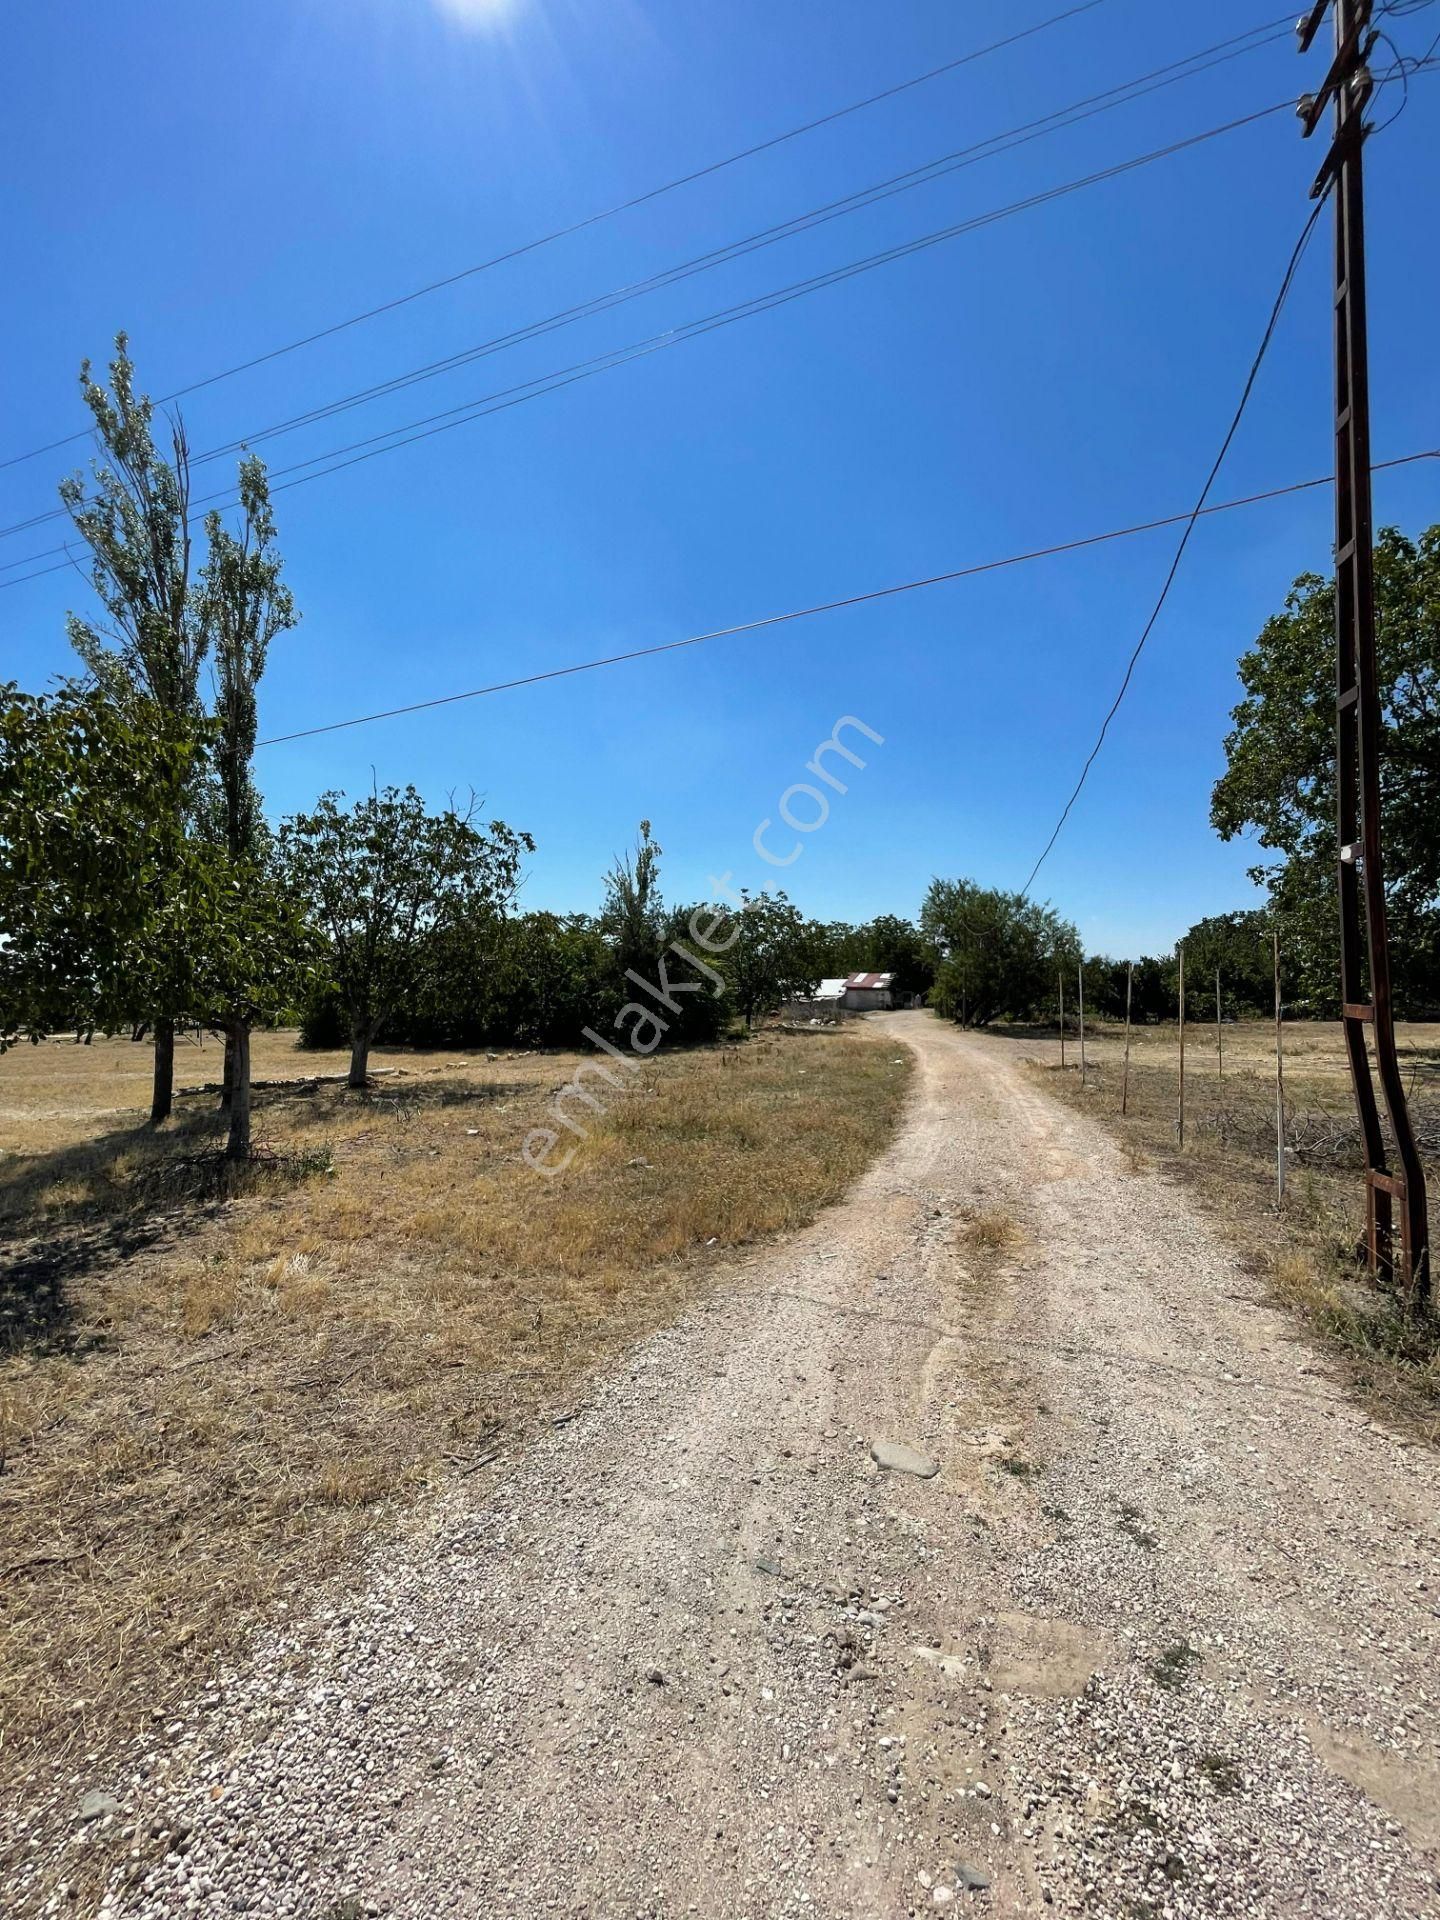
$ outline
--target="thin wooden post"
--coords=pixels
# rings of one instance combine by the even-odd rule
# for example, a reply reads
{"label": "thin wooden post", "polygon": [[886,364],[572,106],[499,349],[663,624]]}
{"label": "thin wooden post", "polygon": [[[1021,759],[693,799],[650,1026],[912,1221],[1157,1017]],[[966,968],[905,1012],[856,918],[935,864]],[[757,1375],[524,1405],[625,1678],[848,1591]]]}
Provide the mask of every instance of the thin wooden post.
{"label": "thin wooden post", "polygon": [[1083,982],[1083,959],[1078,969],[1079,994],[1078,999],[1078,1012],[1080,1059],[1081,1085],[1083,1090],[1086,1084],[1086,1063]]}
{"label": "thin wooden post", "polygon": [[1063,1072],[1066,1065],[1066,1038],[1063,987],[1063,973],[1058,976],[1059,998],[1060,1044],[1060,1063]]}
{"label": "thin wooden post", "polygon": [[1127,1113],[1128,1097],[1128,1074],[1130,1058],[1132,986],[1133,980],[1133,963],[1127,963],[1127,978],[1124,1055],[1122,1073],[1122,1086],[1121,1115]]}
{"label": "thin wooden post", "polygon": [[1178,1145],[1183,1148],[1184,1140],[1185,1108],[1185,1005],[1184,956],[1182,945],[1178,950],[1179,976],[1178,989],[1179,1039],[1178,1120]]}
{"label": "thin wooden post", "polygon": [[1223,1080],[1223,1049],[1221,983],[1220,969],[1217,965],[1215,977],[1217,1054],[1219,1078]]}
{"label": "thin wooden post", "polygon": [[1275,1013],[1276,1075],[1276,1155],[1277,1205],[1283,1204],[1285,1193],[1285,1124],[1283,1078],[1283,1028],[1278,927],[1273,932],[1274,1001]]}

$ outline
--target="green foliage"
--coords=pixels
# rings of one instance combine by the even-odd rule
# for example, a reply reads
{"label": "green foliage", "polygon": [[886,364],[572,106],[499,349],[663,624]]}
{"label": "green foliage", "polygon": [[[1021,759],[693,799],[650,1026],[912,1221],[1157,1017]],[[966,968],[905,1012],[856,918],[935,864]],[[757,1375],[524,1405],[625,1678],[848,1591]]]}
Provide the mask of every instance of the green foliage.
{"label": "green foliage", "polygon": [[209,553],[200,579],[204,632],[213,638],[218,730],[215,753],[225,843],[232,855],[259,853],[267,836],[251,769],[257,731],[256,686],[264,671],[270,643],[280,633],[294,627],[298,618],[291,595],[281,578],[283,564],[275,550],[275,526],[264,463],[252,455],[241,462],[239,476],[242,527],[238,537],[225,526],[218,512],[211,511],[205,523]]}
{"label": "green foliage", "polygon": [[1272,915],[1265,910],[1253,909],[1204,918],[1183,936],[1186,974],[1187,1013],[1213,1006],[1217,967],[1220,974],[1222,1007],[1228,1012],[1264,1013],[1273,1009],[1273,982]]}
{"label": "green foliage", "polygon": [[364,1053],[387,1019],[433,992],[447,936],[473,955],[478,944],[494,932],[516,893],[522,853],[533,850],[533,840],[495,820],[484,833],[454,807],[429,815],[417,790],[389,787],[344,808],[341,794],[323,794],[313,813],[297,815],[281,824],[280,859],[292,892],[308,902],[327,944],[331,977],[343,1003],[363,1075]]}
{"label": "green foliage", "polygon": [[813,928],[817,949],[818,977],[841,977],[857,971],[888,972],[894,975],[893,988],[898,997],[924,996],[935,981],[935,954],[917,924],[895,915],[882,915],[858,926],[838,921]]}
{"label": "green foliage", "polygon": [[166,971],[155,910],[181,857],[184,838],[174,799],[188,778],[196,748],[163,726],[152,702],[138,699],[122,706],[101,690],[71,682],[46,697],[21,693],[13,684],[0,688],[0,1046],[69,1024],[85,1030],[115,1030],[146,1006],[156,971]]}
{"label": "green foliage", "polygon": [[126,335],[119,333],[110,367],[111,393],[92,379],[90,361],[81,364],[81,394],[94,420],[102,452],[88,483],[82,474],[71,474],[60,485],[61,500],[91,552],[91,581],[110,622],[102,627],[71,613],[66,623],[73,646],[101,686],[118,698],[136,691],[151,702],[161,723],[179,730],[199,712],[198,677],[209,639],[203,609],[203,596],[192,579],[188,455],[183,426],[171,426],[172,460],[160,455],[153,442],[153,402],[136,391]]}
{"label": "green foliage", "polygon": [[[1125,1011],[1126,981],[1126,963],[1103,956],[1090,956],[1084,961],[1085,1009],[1088,1017],[1123,1020]],[[1077,996],[1067,981],[1067,1001],[1070,1011],[1075,1011]]]}
{"label": "green foliage", "polygon": [[1072,979],[1081,952],[1078,932],[1049,907],[1023,899],[1020,895],[983,888],[968,880],[934,880],[928,890],[921,912],[921,929],[940,957],[930,1003],[944,1016],[972,1025],[984,1025],[998,1018],[1027,1019],[1055,1002],[1057,971]]}
{"label": "green foliage", "polygon": [[0,688],[0,992],[0,1043],[67,1025],[114,1031],[143,1011],[220,1026],[265,1018],[287,1004],[304,985],[310,945],[300,908],[263,866],[189,835],[177,801],[203,748],[203,730],[184,741],[162,724],[151,701],[117,702],[102,687],[71,684],[44,698]]}
{"label": "green foliage", "polygon": [[742,889],[740,909],[718,908],[703,910],[729,918],[723,937],[735,936],[727,951],[717,959],[736,1009],[748,1022],[791,999],[811,994],[823,976],[821,945],[815,926],[806,920],[784,892],[752,894]]}
{"label": "green foliage", "polygon": [[659,861],[663,850],[652,837],[650,821],[642,819],[633,859],[622,855],[605,877],[603,904],[599,922],[600,931],[612,942],[622,978],[627,967],[649,968],[665,943],[665,915],[659,888]]}
{"label": "green foliage", "polygon": [[[1212,792],[1212,823],[1224,839],[1253,832],[1261,847],[1280,857],[1253,867],[1251,876],[1268,887],[1281,927],[1283,965],[1294,990],[1317,1011],[1337,1005],[1338,947],[1335,900],[1334,582],[1313,574],[1298,577],[1282,612],[1272,617],[1238,665],[1244,694],[1225,744],[1227,769]],[[1440,1002],[1440,526],[1432,526],[1414,543],[1394,529],[1382,530],[1374,548],[1377,620],[1377,663],[1382,705],[1380,764],[1386,859],[1385,880],[1397,1001],[1411,1010]]]}
{"label": "green foliage", "polygon": [[[263,462],[247,456],[239,467],[241,531],[232,534],[217,511],[205,517],[208,558],[196,576],[191,532],[189,455],[182,423],[170,423],[171,458],[155,447],[152,402],[137,392],[126,337],[121,333],[111,365],[109,393],[81,366],[81,386],[102,450],[88,481],[78,472],[61,483],[61,498],[91,554],[91,580],[108,620],[101,625],[70,614],[68,634],[101,691],[120,707],[148,700],[158,737],[201,748],[188,754],[185,780],[164,798],[181,835],[164,830],[169,870],[154,869],[150,931],[168,928],[171,944],[134,945],[131,957],[154,956],[133,981],[148,996],[136,1003],[156,1024],[156,1072],[152,1119],[163,1119],[171,1108],[171,1020],[183,1011],[227,1030],[226,1103],[237,1088],[229,1150],[238,1157],[248,1152],[248,1047],[238,1043],[251,1008],[270,1011],[288,965],[273,944],[291,919],[283,891],[267,869],[268,839],[250,769],[256,737],[256,689],[273,636],[294,623],[295,611],[274,548],[275,528]],[[218,711],[213,728],[201,728],[200,670],[213,645]]]}

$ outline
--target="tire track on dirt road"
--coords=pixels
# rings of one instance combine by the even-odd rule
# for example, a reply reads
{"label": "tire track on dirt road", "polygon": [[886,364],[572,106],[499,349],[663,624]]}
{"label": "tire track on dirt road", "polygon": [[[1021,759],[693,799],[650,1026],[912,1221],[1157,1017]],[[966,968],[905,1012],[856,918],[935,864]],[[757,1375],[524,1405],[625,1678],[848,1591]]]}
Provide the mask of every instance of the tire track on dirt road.
{"label": "tire track on dirt road", "polygon": [[[1098,1127],[1033,1087],[1007,1045],[902,1014],[875,1023],[919,1054],[918,1080],[898,1135],[846,1199],[807,1230],[740,1261],[706,1301],[588,1386],[585,1409],[481,1481],[469,1480],[280,1629],[112,1786],[141,1853],[111,1880],[111,1914],[254,1913],[349,1920],[365,1915],[825,1916],[877,1920],[959,1906],[978,1914],[1410,1915],[1440,1912],[1435,1883],[1437,1542],[1434,1456],[1384,1434],[1324,1376],[1177,1190],[1133,1171]],[[1024,1236],[997,1272],[979,1272],[960,1234],[968,1210],[1008,1211]],[[907,1442],[939,1464],[933,1479],[879,1469],[873,1441]]]}

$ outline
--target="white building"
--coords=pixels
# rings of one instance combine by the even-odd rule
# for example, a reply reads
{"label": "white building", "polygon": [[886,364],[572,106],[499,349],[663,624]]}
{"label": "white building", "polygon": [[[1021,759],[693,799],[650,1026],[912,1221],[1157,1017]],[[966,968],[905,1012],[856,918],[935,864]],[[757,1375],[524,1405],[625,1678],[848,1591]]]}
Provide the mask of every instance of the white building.
{"label": "white building", "polygon": [[861,973],[850,974],[844,982],[840,1002],[843,1008],[850,1011],[889,1010],[893,1005],[893,973]]}

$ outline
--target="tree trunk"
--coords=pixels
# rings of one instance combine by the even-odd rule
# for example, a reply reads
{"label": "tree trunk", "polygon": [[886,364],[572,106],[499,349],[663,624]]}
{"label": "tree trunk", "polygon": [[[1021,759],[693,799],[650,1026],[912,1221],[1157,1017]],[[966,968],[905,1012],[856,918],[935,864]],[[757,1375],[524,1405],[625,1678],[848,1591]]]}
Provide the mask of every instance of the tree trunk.
{"label": "tree trunk", "polygon": [[174,1022],[168,1019],[157,1019],[154,1028],[154,1073],[150,1120],[152,1124],[158,1124],[168,1118],[172,1110],[174,1074]]}
{"label": "tree trunk", "polygon": [[250,1026],[242,1021],[227,1033],[227,1064],[230,1068],[229,1099],[230,1120],[226,1151],[226,1158],[232,1161],[248,1160],[251,1146],[251,1085]]}
{"label": "tree trunk", "polygon": [[233,1093],[235,1081],[235,1056],[236,1046],[234,1032],[227,1030],[224,1037],[224,1060],[222,1078],[222,1086],[219,1111],[227,1114],[232,1111]]}
{"label": "tree trunk", "polygon": [[352,1050],[348,1086],[352,1089],[364,1089],[368,1083],[368,1057],[372,1036],[369,1028],[359,1028],[352,1031]]}

